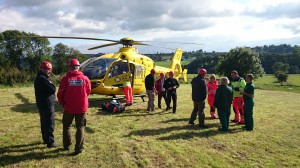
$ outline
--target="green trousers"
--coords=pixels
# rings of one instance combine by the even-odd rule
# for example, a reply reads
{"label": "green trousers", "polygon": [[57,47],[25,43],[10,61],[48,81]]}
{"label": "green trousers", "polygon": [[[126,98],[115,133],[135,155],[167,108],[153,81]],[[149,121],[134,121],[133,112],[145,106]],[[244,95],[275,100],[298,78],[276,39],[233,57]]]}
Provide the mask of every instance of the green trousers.
{"label": "green trousers", "polygon": [[63,114],[63,142],[64,148],[70,148],[68,147],[72,144],[71,141],[71,125],[74,118],[75,118],[76,132],[76,138],[75,151],[79,151],[83,149],[84,137],[84,132],[86,124],[86,114],[72,114],[65,112]]}
{"label": "green trousers", "polygon": [[230,112],[230,108],[226,110],[224,110],[218,109],[218,114],[220,122],[222,126],[221,130],[224,131],[228,131],[229,125]]}
{"label": "green trousers", "polygon": [[253,108],[254,104],[253,100],[247,100],[249,101],[244,101],[244,114],[245,126],[246,130],[253,130],[254,126],[253,113]]}

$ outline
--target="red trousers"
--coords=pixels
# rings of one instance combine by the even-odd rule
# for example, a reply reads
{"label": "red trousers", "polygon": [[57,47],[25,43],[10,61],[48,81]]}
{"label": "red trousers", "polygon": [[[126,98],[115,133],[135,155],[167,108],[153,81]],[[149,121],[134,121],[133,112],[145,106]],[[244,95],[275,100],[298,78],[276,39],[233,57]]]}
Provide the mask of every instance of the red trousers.
{"label": "red trousers", "polygon": [[235,119],[233,119],[237,122],[244,123],[244,101],[242,97],[234,97],[233,100],[233,109],[235,113]]}
{"label": "red trousers", "polygon": [[131,86],[125,86],[124,89],[125,96],[126,100],[126,104],[128,105],[132,105],[133,103],[132,89]]}

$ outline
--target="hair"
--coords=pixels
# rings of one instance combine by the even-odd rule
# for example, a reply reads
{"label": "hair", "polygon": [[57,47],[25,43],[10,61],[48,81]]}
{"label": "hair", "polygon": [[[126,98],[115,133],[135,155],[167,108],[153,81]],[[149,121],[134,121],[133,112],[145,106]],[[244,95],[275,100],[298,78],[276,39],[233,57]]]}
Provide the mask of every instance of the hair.
{"label": "hair", "polygon": [[229,83],[229,81],[227,77],[221,77],[220,81],[220,85],[228,85]]}
{"label": "hair", "polygon": [[72,71],[75,70],[79,70],[80,66],[71,66],[68,68]]}
{"label": "hair", "polygon": [[215,78],[216,80],[216,78],[215,74],[211,74],[210,76],[210,80],[211,78]]}
{"label": "hair", "polygon": [[248,74],[247,73],[246,78],[250,78],[252,81],[254,77],[253,74]]}
{"label": "hair", "polygon": [[237,74],[239,73],[235,70],[232,70],[234,71],[231,71],[231,73],[239,75]]}

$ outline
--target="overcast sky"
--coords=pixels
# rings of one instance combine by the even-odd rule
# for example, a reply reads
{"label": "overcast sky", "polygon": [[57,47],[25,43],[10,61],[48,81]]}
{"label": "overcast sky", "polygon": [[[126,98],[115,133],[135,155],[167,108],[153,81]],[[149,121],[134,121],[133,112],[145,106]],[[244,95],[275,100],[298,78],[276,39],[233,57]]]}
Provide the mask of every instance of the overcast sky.
{"label": "overcast sky", "polygon": [[[128,36],[136,40],[187,42],[203,43],[203,45],[189,45],[173,43],[152,43],[150,44],[173,48],[181,48],[187,51],[197,50],[201,49],[205,51],[228,51],[233,48],[247,46],[252,47],[266,45],[276,45],[283,44],[300,45],[300,0],[294,0],[181,0],[0,0],[0,31],[11,30],[16,30],[34,33],[40,35],[93,37],[117,40]],[[55,39],[57,40],[50,40],[52,45],[61,42],[77,49],[84,53],[115,52],[120,46],[104,48],[90,51],[86,48],[108,43],[99,41],[69,40]],[[141,53],[171,52],[172,51],[151,47],[138,47]]]}

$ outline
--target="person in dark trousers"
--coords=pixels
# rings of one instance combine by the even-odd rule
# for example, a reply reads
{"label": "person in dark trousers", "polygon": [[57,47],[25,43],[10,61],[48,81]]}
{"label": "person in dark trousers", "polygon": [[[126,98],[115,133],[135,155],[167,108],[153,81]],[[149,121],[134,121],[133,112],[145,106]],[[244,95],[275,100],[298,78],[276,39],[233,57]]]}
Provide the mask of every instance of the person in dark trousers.
{"label": "person in dark trousers", "polygon": [[147,96],[148,97],[147,112],[152,111],[154,111],[155,105],[154,103],[155,99],[155,91],[156,93],[155,84],[155,77],[154,79],[155,73],[155,69],[152,69],[150,72],[150,74],[146,76],[145,80],[145,84]]}
{"label": "person in dark trousers", "polygon": [[163,97],[165,102],[166,102],[166,92],[164,87],[163,86],[163,85],[165,81],[165,75],[164,73],[160,73],[160,77],[155,83],[155,87],[157,91],[158,95],[158,108],[161,108],[161,101]]}
{"label": "person in dark trousers", "polygon": [[194,122],[196,119],[198,113],[199,127],[202,128],[208,128],[205,124],[204,122],[205,118],[204,110],[205,106],[205,101],[207,97],[207,87],[206,82],[204,78],[207,73],[207,72],[205,69],[201,68],[198,72],[198,76],[192,79],[191,83],[192,85],[192,98],[194,106],[189,122],[189,124],[193,125],[195,124]]}
{"label": "person in dark trousers", "polygon": [[222,127],[218,129],[220,130],[218,131],[228,131],[229,125],[230,110],[233,98],[233,95],[231,87],[228,86],[229,82],[228,78],[226,77],[222,77],[220,80],[220,85],[217,89],[216,92],[213,106],[218,109],[218,114],[220,122]]}
{"label": "person in dark trousers", "polygon": [[245,126],[244,128],[249,131],[252,131],[254,126],[253,116],[253,112],[254,100],[253,101],[254,95],[254,93],[255,87],[253,83],[252,84],[253,76],[252,74],[248,74],[246,77],[246,83],[247,81],[245,88],[244,87],[244,92],[242,92],[244,101],[244,114]]}
{"label": "person in dark trousers", "polygon": [[76,134],[75,155],[79,154],[79,153],[83,152],[84,148],[84,132],[86,124],[86,113],[88,109],[88,97],[91,91],[91,85],[89,80],[83,73],[78,70],[80,65],[78,59],[71,59],[68,64],[69,68],[69,72],[63,78],[60,83],[58,92],[57,96],[60,104],[64,107],[63,120],[62,118],[63,124],[63,140],[64,150],[69,150],[71,144],[71,127],[73,119],[75,118]]}
{"label": "person in dark trousers", "polygon": [[56,88],[49,78],[50,73],[51,75],[52,66],[50,62],[45,61],[40,64],[40,71],[38,71],[37,75],[34,82],[35,95],[37,108],[38,108],[40,116],[40,120],[41,128],[43,142],[45,145],[46,143],[48,148],[54,148],[58,146],[55,144],[54,135],[55,119],[54,114],[55,94]]}
{"label": "person in dark trousers", "polygon": [[165,81],[163,87],[165,88],[167,96],[166,97],[166,106],[167,104],[166,110],[167,112],[170,108],[171,109],[170,105],[171,101],[172,98],[173,104],[173,109],[172,109],[173,113],[176,113],[177,99],[177,95],[176,91],[179,86],[180,86],[178,82],[174,77],[174,73],[175,72],[171,71],[169,73],[169,78],[166,80]]}

